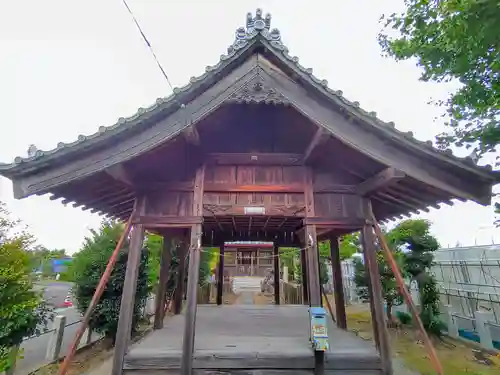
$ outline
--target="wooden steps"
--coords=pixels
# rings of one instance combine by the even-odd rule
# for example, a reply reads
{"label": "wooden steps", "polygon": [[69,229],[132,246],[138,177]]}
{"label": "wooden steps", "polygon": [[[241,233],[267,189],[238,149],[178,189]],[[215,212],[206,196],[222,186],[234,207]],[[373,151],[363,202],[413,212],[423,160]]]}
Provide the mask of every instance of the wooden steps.
{"label": "wooden steps", "polygon": [[[195,346],[193,357],[194,374],[205,375],[225,374],[250,375],[314,374],[314,355],[309,342],[309,319],[307,306],[299,305],[274,306],[250,305],[232,305],[218,306],[200,305],[197,312]],[[125,358],[124,369],[128,375],[158,375],[179,374],[182,351],[182,332],[184,325],[184,317],[179,315],[166,319],[164,329],[155,331],[139,343],[132,346]],[[329,325],[330,348],[325,357],[325,374],[368,375],[381,374],[380,358],[373,345],[349,332],[344,331]]]}

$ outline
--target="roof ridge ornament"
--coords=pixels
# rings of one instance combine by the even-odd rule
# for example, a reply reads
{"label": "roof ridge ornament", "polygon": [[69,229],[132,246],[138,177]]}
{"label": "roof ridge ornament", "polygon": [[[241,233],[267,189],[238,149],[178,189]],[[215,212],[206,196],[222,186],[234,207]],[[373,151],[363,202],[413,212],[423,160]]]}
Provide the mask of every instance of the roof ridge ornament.
{"label": "roof ridge ornament", "polygon": [[262,103],[276,105],[288,105],[289,103],[285,96],[274,88],[267,85],[265,80],[260,73],[260,68],[253,77],[234,92],[226,99],[226,102],[242,104],[242,103],[249,104],[253,103],[255,104]]}
{"label": "roof ridge ornament", "polygon": [[271,30],[271,14],[267,13],[264,18],[262,15],[262,11],[259,7],[255,13],[255,17],[250,11],[246,17],[246,27],[239,27],[235,33],[235,40],[232,45],[228,49],[228,53],[231,54],[244,47],[253,39],[260,35],[268,41],[276,48],[280,50],[286,50],[286,49],[281,40],[281,35],[279,30],[275,28]]}

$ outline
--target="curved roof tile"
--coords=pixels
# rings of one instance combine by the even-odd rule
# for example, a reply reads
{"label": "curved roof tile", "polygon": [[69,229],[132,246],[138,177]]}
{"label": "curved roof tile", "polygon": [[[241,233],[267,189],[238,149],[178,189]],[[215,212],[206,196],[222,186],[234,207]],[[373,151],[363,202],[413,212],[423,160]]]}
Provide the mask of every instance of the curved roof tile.
{"label": "curved roof tile", "polygon": [[251,13],[247,13],[246,27],[241,27],[236,30],[234,43],[227,48],[227,54],[222,54],[217,64],[205,67],[205,72],[199,76],[190,78],[189,82],[183,87],[175,88],[170,96],[157,99],[154,104],[146,108],[139,108],[135,114],[126,118],[119,118],[115,124],[108,126],[101,126],[96,133],[89,135],[79,135],[75,141],[70,143],[59,142],[56,148],[47,151],[39,150],[34,145],[30,146],[28,157],[17,156],[12,163],[0,163],[0,171],[6,171],[22,168],[33,162],[44,161],[91,145],[104,139],[127,130],[175,104],[182,106],[182,95],[188,93],[193,87],[203,83],[230,63],[239,51],[256,42],[260,41],[271,47],[272,52],[283,58],[306,76],[331,99],[355,117],[363,119],[381,130],[391,137],[396,137],[424,151],[433,153],[436,157],[443,157],[451,162],[459,163],[468,169],[487,173],[492,171],[492,165],[478,166],[472,157],[460,158],[454,155],[451,149],[441,150],[434,147],[432,141],[422,141],[415,139],[412,132],[404,132],[397,130],[393,122],[385,122],[378,118],[376,112],[363,110],[357,101],[352,102],[345,98],[341,90],[334,90],[328,87],[328,81],[314,76],[312,69],[300,65],[298,57],[290,55],[287,47],[282,43],[280,31],[276,29],[271,29],[271,17],[269,13],[263,18],[261,9],[257,9],[255,16]]}

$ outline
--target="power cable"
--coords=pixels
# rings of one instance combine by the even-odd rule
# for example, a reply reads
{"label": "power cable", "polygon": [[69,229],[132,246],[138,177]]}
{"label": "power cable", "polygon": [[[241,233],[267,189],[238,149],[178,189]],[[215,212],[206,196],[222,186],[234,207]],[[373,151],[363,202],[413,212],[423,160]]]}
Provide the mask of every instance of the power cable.
{"label": "power cable", "polygon": [[173,87],[166,73],[158,59],[153,49],[151,44],[147,38],[132,11],[125,0],[121,0],[127,9],[136,25],[138,30],[149,49],[159,68],[167,82],[171,90],[173,91]]}

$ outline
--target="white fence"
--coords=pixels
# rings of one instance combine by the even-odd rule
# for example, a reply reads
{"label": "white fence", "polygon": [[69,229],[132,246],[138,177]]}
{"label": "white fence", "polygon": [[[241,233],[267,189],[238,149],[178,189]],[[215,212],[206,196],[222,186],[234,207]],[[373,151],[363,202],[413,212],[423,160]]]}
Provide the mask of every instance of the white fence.
{"label": "white fence", "polygon": [[500,349],[500,245],[487,245],[444,249],[437,250],[434,255],[435,263],[432,269],[440,288],[442,309],[447,316],[443,319],[448,323],[450,335],[457,335],[478,342],[489,349],[495,348]]}
{"label": "white fence", "polygon": [[[479,342],[485,347],[489,349],[495,348],[500,349],[500,245],[489,245],[487,246],[479,246],[443,249],[437,250],[434,254],[435,263],[431,270],[435,276],[438,284],[441,297],[441,310],[451,336],[458,336]],[[356,286],[353,279],[354,273],[354,267],[352,259],[342,261],[342,274],[344,286],[344,293],[347,304],[359,302],[356,291]],[[414,284],[410,289],[415,302],[418,306],[418,291]],[[331,267],[328,267],[329,273],[329,283],[324,287],[332,289]],[[395,307],[396,311],[401,310],[406,311],[406,306]]]}

